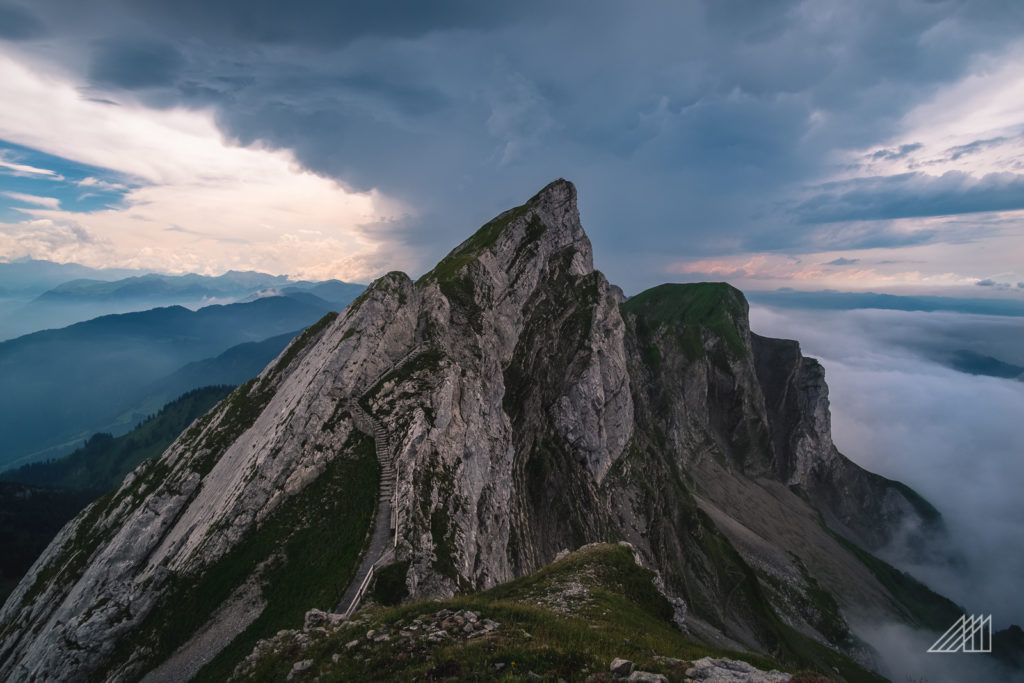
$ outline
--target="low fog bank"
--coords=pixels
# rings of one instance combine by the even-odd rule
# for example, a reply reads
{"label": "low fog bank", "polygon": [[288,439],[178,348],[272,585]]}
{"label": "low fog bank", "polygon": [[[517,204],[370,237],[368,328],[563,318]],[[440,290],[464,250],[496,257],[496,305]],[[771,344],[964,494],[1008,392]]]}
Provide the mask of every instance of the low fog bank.
{"label": "low fog bank", "polygon": [[882,673],[894,683],[943,683],[988,682],[1019,683],[1024,679],[1024,675],[1005,666],[989,654],[935,654],[926,652],[935,639],[934,634],[917,631],[905,625],[896,623],[854,623],[850,624],[856,634],[876,650],[883,663]]}
{"label": "low fog bank", "polygon": [[[935,352],[946,344],[978,350],[1019,362],[1024,351],[1024,320],[962,314],[870,310],[838,311],[785,310],[754,306],[751,310],[751,328],[759,334],[799,340],[804,353],[822,360],[830,389],[834,439],[841,452],[868,469],[909,484],[935,505],[945,517],[954,547],[964,558],[964,566],[910,564],[899,548],[890,548],[883,556],[974,613],[992,613],[996,628],[1024,622],[1024,594],[1020,589],[1024,562],[1024,382],[962,373],[939,364]],[[881,650],[911,643],[908,634],[880,634],[876,646]],[[911,647],[923,652],[930,643],[913,642]],[[930,676],[928,681],[968,679]],[[927,655],[944,661],[951,656]]]}

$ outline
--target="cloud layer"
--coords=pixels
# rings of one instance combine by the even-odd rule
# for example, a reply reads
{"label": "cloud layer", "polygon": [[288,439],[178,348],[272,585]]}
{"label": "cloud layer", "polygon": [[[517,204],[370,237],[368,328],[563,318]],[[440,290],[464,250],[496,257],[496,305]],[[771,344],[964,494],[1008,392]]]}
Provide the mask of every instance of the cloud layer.
{"label": "cloud layer", "polygon": [[[0,52],[37,72],[54,73],[86,99],[120,103],[159,118],[182,108],[208,113],[229,143],[283,151],[300,166],[356,192],[375,192],[401,205],[364,236],[370,243],[404,248],[389,266],[423,270],[485,219],[524,198],[556,176],[574,179],[601,267],[630,291],[658,282],[686,263],[763,254],[814,261],[862,258],[849,250],[872,250],[876,261],[898,260],[906,249],[918,249],[916,270],[877,268],[888,281],[941,289],[1006,272],[1019,282],[1021,211],[1020,159],[1022,13],[1004,3],[959,0],[887,2],[798,1],[654,3],[641,12],[620,2],[492,3],[447,0],[425,9],[420,3],[304,2],[301,11],[276,2],[155,2],[42,0],[1,5],[20,22]],[[990,246],[976,262],[956,263],[953,255],[965,241]],[[74,137],[65,140],[63,152],[79,159]],[[852,269],[831,279],[857,285]],[[27,137],[9,129],[10,142],[29,144]],[[222,261],[228,251],[210,249],[207,258]]]}
{"label": "cloud layer", "polygon": [[839,312],[784,310],[754,306],[751,313],[752,328],[759,333],[799,339],[804,353],[820,358],[826,370],[831,396],[834,438],[841,451],[868,469],[909,484],[934,504],[946,519],[955,547],[966,559],[966,569],[910,564],[894,548],[888,558],[975,613],[992,613],[1000,627],[1024,621],[1024,597],[1019,590],[1020,576],[1024,575],[1024,501],[1018,492],[1024,476],[1020,419],[1024,412],[1024,381],[968,375],[940,364],[941,353],[964,349],[989,354],[1008,362],[1024,362],[1019,340],[1024,337],[1024,320],[961,314],[865,310]]}
{"label": "cloud layer", "polygon": [[[364,227],[386,219],[401,208],[376,192],[355,192],[300,167],[290,152],[232,145],[224,140],[209,114],[177,108],[154,111],[128,103],[116,105],[84,98],[67,82],[39,74],[0,56],[0,101],[22,103],[20,107],[0,107],[0,138],[16,138],[29,147],[115,171],[124,183],[88,176],[72,181],[78,193],[116,192],[119,201],[87,211],[63,210],[57,197],[19,192],[3,193],[31,218],[0,225],[0,249],[9,256],[71,260],[94,266],[115,265],[160,270],[205,272],[230,268],[284,272],[306,277],[329,277],[339,273],[358,281],[404,259],[398,246],[382,251],[384,241],[367,238]],[[6,171],[37,176],[47,182],[69,180],[57,172],[4,160]]]}

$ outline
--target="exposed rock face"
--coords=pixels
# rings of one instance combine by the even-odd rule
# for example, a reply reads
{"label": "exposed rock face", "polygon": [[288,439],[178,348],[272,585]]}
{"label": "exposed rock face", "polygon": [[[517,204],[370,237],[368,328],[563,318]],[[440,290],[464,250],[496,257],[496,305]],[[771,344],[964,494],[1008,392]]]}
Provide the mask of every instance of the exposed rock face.
{"label": "exposed rock face", "polygon": [[750,334],[745,299],[728,285],[662,286],[627,300],[593,268],[591,246],[580,224],[574,186],[560,179],[523,205],[495,218],[415,283],[402,273],[388,273],[341,314],[301,335],[253,384],[241,389],[183,435],[157,462],[139,468],[115,496],[93,506],[62,532],[0,611],[0,677],[38,680],[135,679],[167,659],[154,644],[128,648],[125,639],[142,625],[152,630],[159,599],[186,577],[197,577],[245,543],[290,499],[307,490],[337,459],[356,459],[361,430],[344,406],[357,399],[387,429],[395,449],[398,477],[399,561],[408,562],[407,585],[411,596],[449,595],[461,589],[489,587],[549,563],[561,549],[612,538],[630,540],[677,601],[693,635],[718,644],[773,649],[776,614],[796,629],[837,647],[849,646],[843,618],[809,596],[834,594],[840,605],[892,613],[899,608],[883,586],[816,522],[819,512],[839,533],[876,548],[900,525],[921,519],[922,502],[904,487],[865,472],[839,454],[830,441],[827,394],[820,365],[801,356],[797,345]]}
{"label": "exposed rock face", "polygon": [[927,502],[907,487],[865,470],[841,455],[832,443],[828,395],[823,368],[815,359],[802,357],[798,342],[751,335],[756,368],[772,430],[772,447],[777,456],[775,476],[805,495],[825,517],[830,526],[871,550],[882,548],[909,524],[918,525],[923,533],[942,533],[939,513]]}

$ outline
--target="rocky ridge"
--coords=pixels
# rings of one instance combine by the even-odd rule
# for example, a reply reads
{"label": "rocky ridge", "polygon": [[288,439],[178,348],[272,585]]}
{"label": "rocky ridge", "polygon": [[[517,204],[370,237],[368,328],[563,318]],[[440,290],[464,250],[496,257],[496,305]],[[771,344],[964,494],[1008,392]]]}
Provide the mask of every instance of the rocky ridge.
{"label": "rocky ridge", "polygon": [[[494,586],[544,567],[563,549],[609,539],[628,540],[677,605],[676,613],[690,636],[708,643],[799,660],[805,638],[868,660],[845,621],[854,613],[919,622],[920,618],[847,543],[874,551],[903,529],[938,524],[933,509],[906,487],[865,472],[836,451],[829,432],[827,387],[819,364],[800,355],[797,344],[751,334],[743,295],[725,284],[664,285],[627,299],[594,268],[590,243],[580,224],[574,186],[560,179],[523,204],[494,218],[415,283],[401,272],[384,275],[339,315],[326,318],[295,340],[254,382],[242,387],[180,437],[160,459],[139,468],[116,493],[92,506],[62,532],[0,611],[0,676],[34,680],[136,679],[186,645],[190,634],[210,626],[231,590],[256,577],[268,592],[282,587],[266,578],[298,571],[303,539],[333,522],[352,540],[335,548],[338,558],[315,578],[327,609],[338,602],[356,574],[360,551],[373,526],[378,477],[372,429],[357,414],[364,409],[384,430],[394,457],[400,530],[394,557],[410,597],[444,597]],[[272,595],[257,620],[222,644],[224,661],[285,618]],[[186,594],[209,590],[212,604],[180,621],[185,634],[167,628],[172,603]],[[352,506],[323,521],[305,512],[335,499],[312,499],[333,485]],[[252,543],[281,528],[280,547]]]}

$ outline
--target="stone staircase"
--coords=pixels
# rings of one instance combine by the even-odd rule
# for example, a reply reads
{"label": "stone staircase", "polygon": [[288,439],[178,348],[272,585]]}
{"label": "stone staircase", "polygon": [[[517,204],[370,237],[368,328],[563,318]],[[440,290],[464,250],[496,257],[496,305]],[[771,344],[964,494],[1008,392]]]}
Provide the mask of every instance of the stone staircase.
{"label": "stone staircase", "polygon": [[[362,556],[358,569],[335,610],[347,619],[354,613],[372,583],[373,576],[378,569],[393,561],[399,535],[398,476],[394,454],[389,435],[381,423],[359,403],[368,390],[357,398],[348,402],[348,407],[356,426],[365,431],[372,432],[375,444],[376,455],[380,465],[380,474],[377,510],[374,517],[370,541]],[[418,355],[423,349],[418,345],[369,384],[371,389],[386,375],[401,368]]]}

